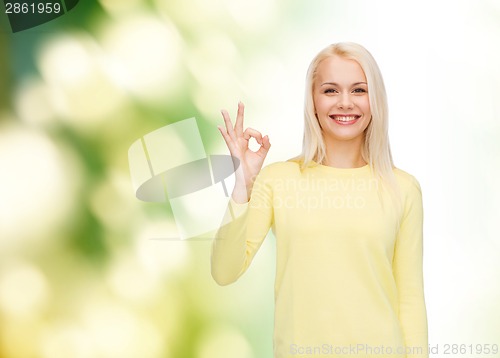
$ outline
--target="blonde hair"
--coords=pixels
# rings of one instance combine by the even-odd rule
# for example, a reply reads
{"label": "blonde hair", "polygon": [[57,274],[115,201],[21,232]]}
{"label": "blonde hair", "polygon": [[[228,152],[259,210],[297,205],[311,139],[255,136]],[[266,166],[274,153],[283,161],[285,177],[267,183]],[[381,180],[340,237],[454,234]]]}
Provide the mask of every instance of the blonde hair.
{"label": "blonde hair", "polygon": [[375,60],[368,50],[359,44],[348,42],[332,44],[320,51],[312,61],[307,72],[306,81],[304,115],[304,132],[302,153],[297,157],[293,159],[301,162],[301,168],[303,169],[316,163],[322,164],[326,158],[326,150],[321,128],[315,114],[313,91],[318,66],[323,60],[332,56],[339,56],[345,59],[355,60],[361,67],[366,77],[372,118],[365,132],[365,138],[362,150],[362,159],[368,163],[374,175],[383,185],[379,185],[379,189],[384,188],[389,189],[396,204],[400,204],[398,188],[393,171],[394,165],[391,153],[388,134],[388,108],[386,91],[381,73]]}

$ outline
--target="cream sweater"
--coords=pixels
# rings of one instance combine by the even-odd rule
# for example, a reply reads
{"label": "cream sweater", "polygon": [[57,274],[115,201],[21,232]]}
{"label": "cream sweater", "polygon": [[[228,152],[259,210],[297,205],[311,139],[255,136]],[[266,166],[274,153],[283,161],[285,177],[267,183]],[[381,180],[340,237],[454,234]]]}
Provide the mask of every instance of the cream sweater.
{"label": "cream sweater", "polygon": [[296,357],[428,357],[427,320],[423,286],[422,253],[422,241],[423,211],[420,185],[414,177],[399,169],[393,169],[399,188],[400,206],[395,205],[387,191],[378,192],[379,186],[369,166],[345,169],[316,165],[301,171],[297,161],[275,163],[263,168],[255,181],[250,201],[240,205],[231,199],[223,222],[213,243],[211,256],[212,276],[219,285],[230,284],[239,278],[247,269],[270,229],[274,232],[276,239],[276,251],[274,353],[275,358]]}

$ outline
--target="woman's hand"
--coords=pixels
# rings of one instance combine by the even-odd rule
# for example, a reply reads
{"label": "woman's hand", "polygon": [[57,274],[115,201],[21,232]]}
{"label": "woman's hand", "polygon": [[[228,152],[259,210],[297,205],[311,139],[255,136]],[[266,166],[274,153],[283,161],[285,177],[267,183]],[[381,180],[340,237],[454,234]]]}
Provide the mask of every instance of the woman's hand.
{"label": "woman's hand", "polygon": [[[234,128],[227,110],[221,110],[225,124],[225,128],[217,126],[224,139],[230,152],[231,156],[239,160],[239,165],[235,173],[236,178],[235,185],[232,196],[236,202],[243,203],[248,201],[251,193],[254,179],[261,170],[263,163],[271,145],[268,136],[264,136],[257,130],[250,128],[243,130],[244,112],[244,107],[243,103],[239,102],[236,120]],[[262,146],[255,152],[249,149],[249,140],[253,137]]]}

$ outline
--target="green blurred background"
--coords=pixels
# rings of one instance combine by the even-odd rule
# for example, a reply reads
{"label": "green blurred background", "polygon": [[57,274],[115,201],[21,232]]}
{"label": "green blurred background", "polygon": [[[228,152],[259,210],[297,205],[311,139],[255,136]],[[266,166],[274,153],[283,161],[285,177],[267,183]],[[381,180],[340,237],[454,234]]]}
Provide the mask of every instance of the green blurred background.
{"label": "green blurred background", "polygon": [[[127,152],[133,141],[162,126],[195,116],[208,154],[228,153],[215,126],[221,123],[220,108],[226,108],[234,114],[239,99],[246,103],[246,124],[269,135],[273,146],[266,163],[287,159],[299,153],[302,136],[302,107],[305,71],[312,57],[330,42],[357,41],[372,51],[385,77],[391,111],[390,134],[396,165],[416,176],[422,184],[425,209],[425,271],[430,343],[444,357],[445,344],[500,344],[499,230],[500,104],[500,4],[497,0],[402,3],[396,1],[206,0],[82,0],[71,12],[51,22],[13,35],[2,8],[0,44],[0,356],[11,358],[161,357],[212,358],[272,357],[274,260],[274,237],[268,237],[247,273],[231,286],[217,287],[210,275],[210,240],[175,241],[154,239],[175,236],[177,226],[167,205],[140,202],[135,198],[130,179]],[[459,356],[474,357],[468,352]]]}

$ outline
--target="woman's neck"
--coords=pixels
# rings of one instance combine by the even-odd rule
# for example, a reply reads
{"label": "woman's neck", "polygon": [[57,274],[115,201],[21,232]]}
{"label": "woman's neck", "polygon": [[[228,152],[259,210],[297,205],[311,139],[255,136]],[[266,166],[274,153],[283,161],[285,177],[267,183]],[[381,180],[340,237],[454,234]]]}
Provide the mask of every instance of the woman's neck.
{"label": "woman's neck", "polygon": [[323,164],[337,168],[356,168],[361,167],[367,164],[362,155],[363,137],[359,137],[351,141],[333,141],[325,142],[326,148],[326,157]]}

